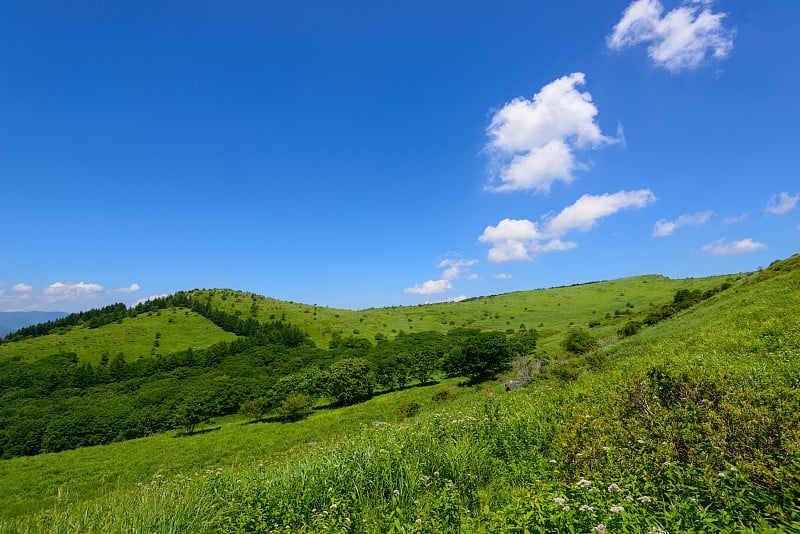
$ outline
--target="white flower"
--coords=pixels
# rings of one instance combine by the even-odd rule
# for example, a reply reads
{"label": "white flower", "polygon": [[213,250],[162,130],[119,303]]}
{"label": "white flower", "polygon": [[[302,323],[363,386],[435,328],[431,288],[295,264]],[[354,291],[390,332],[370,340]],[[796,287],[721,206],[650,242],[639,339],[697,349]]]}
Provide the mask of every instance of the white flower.
{"label": "white flower", "polygon": [[557,460],[553,459],[549,460],[549,463],[554,464],[558,463],[557,462]]}
{"label": "white flower", "polygon": [[336,509],[337,508],[337,504],[336,503],[332,503],[334,504],[331,504],[330,508],[332,509]]}
{"label": "white flower", "polygon": [[570,507],[569,506],[565,506],[561,509],[564,511],[570,511]]}
{"label": "white flower", "polygon": [[600,534],[606,534],[607,530],[604,524],[601,523],[596,526],[592,528],[592,531],[597,533]]}
{"label": "white flower", "polygon": [[565,503],[565,499],[563,498],[557,497],[553,499],[554,502],[559,505],[563,505]]}
{"label": "white flower", "polygon": [[663,466],[667,467],[671,466],[671,463],[667,461],[663,463]]}
{"label": "white flower", "polygon": [[634,500],[632,496],[627,496],[623,499],[627,502],[633,502]]}
{"label": "white flower", "polygon": [[601,448],[604,450],[605,451],[610,451],[610,447],[605,446]]}
{"label": "white flower", "polygon": [[439,471],[434,471],[434,476],[438,477],[439,475]]}
{"label": "white flower", "polygon": [[582,512],[593,512],[594,510],[595,509],[591,506],[585,504],[581,506],[579,510]]}
{"label": "white flower", "polygon": [[652,499],[650,497],[646,496],[642,496],[638,498],[639,501],[643,503],[651,503],[652,501]]}
{"label": "white flower", "polygon": [[421,525],[422,524],[422,520],[419,518],[415,520],[415,522],[417,525]]}
{"label": "white flower", "polygon": [[576,486],[579,487],[583,488],[584,487],[588,487],[592,485],[591,481],[587,480],[582,478],[579,482],[576,483]]}
{"label": "white flower", "polygon": [[396,488],[393,492],[395,496],[399,496],[400,495],[400,491],[397,489]]}
{"label": "white flower", "polygon": [[620,492],[624,491],[615,483],[612,483],[608,488],[608,490],[609,492],[614,491]]}
{"label": "white flower", "polygon": [[617,505],[618,506],[613,506],[609,509],[613,513],[620,513],[624,512],[624,507]]}
{"label": "white flower", "polygon": [[665,531],[658,527],[652,527],[648,534],[667,534],[666,531]]}

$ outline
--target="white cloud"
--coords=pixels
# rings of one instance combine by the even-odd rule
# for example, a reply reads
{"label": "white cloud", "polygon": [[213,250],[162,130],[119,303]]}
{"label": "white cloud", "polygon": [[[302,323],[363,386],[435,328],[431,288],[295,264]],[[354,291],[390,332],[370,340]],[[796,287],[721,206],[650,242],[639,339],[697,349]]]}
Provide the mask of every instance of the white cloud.
{"label": "white cloud", "polygon": [[132,293],[140,290],[140,286],[138,284],[134,283],[128,287],[118,288],[113,290],[114,293]]}
{"label": "white cloud", "polygon": [[492,276],[496,279],[501,280],[505,280],[512,279],[513,275],[512,274],[504,273],[496,273]]}
{"label": "white cloud", "polygon": [[479,275],[474,273],[467,276],[468,281],[469,280],[479,280],[483,278]]}
{"label": "white cloud", "polygon": [[710,52],[717,60],[727,57],[733,47],[733,31],[725,28],[722,23],[726,13],[712,13],[709,7],[698,5],[712,2],[685,2],[680,6],[664,14],[664,6],[657,0],[636,0],[627,7],[621,19],[615,26],[612,33],[607,39],[607,44],[611,49],[620,50],[642,43],[649,43],[648,54],[655,64],[674,72],[684,69],[695,69]]}
{"label": "white cloud", "polygon": [[51,284],[43,290],[43,301],[49,303],[68,300],[79,300],[93,297],[102,291],[102,286],[92,283],[64,281]]}
{"label": "white cloud", "polygon": [[451,259],[443,259],[437,266],[437,268],[446,268],[441,277],[446,280],[455,280],[464,276],[469,268],[479,262],[479,260],[471,260],[461,259],[457,260]]}
{"label": "white cloud", "polygon": [[11,287],[12,292],[13,291],[20,292],[27,292],[33,290],[32,286],[23,283],[19,283]]}
{"label": "white cloud", "polygon": [[488,255],[489,262],[502,263],[512,261],[531,260],[539,253],[568,250],[578,246],[575,242],[560,240],[565,234],[574,229],[585,231],[592,229],[600,219],[626,208],[643,208],[657,199],[650,190],[622,191],[614,194],[592,195],[583,195],[573,204],[565,208],[555,217],[545,220],[543,225],[524,219],[520,220],[504,219],[496,226],[487,226],[478,240],[492,245]]}
{"label": "white cloud", "polygon": [[786,192],[782,192],[777,195],[773,195],[769,202],[765,208],[765,212],[776,215],[782,215],[787,213],[796,207],[800,194],[792,196]]}
{"label": "white cloud", "polygon": [[681,215],[675,221],[660,220],[655,223],[653,234],[654,237],[662,237],[672,235],[677,228],[689,225],[699,225],[707,223],[713,214],[713,211],[707,211],[691,215]]}
{"label": "white cloud", "polygon": [[734,224],[743,222],[746,218],[748,214],[746,213],[736,217],[727,217],[723,219],[723,224]]}
{"label": "white cloud", "polygon": [[426,295],[443,293],[452,288],[452,284],[450,280],[443,279],[439,280],[428,280],[421,285],[417,284],[413,287],[404,289],[404,293]]}
{"label": "white cloud", "polygon": [[491,153],[498,170],[496,178],[501,183],[487,186],[491,191],[506,191],[529,190],[546,193],[554,182],[560,180],[569,183],[574,179],[573,170],[584,167],[575,161],[573,152],[577,149],[595,148],[618,140],[603,135],[595,120],[598,111],[589,92],[580,92],[576,86],[585,84],[585,74],[574,73],[547,84],[529,100],[518,97],[495,113],[487,130],[487,134],[491,139],[486,148]]}
{"label": "white cloud", "polygon": [[148,296],[150,297],[139,299],[129,306],[131,307],[135,307],[146,302],[162,298],[166,298],[169,294],[163,293],[165,294],[159,294]]}
{"label": "white cloud", "polygon": [[642,208],[655,202],[656,198],[652,191],[645,189],[634,191],[622,191],[613,194],[593,195],[586,194],[582,196],[572,205],[565,208],[554,218],[548,222],[548,231],[560,235],[571,229],[577,229],[587,231],[593,228],[600,219],[624,209],[633,208]]}
{"label": "white cloud", "polygon": [[760,242],[754,241],[750,238],[737,241],[727,242],[724,238],[703,246],[701,250],[705,253],[716,256],[748,253],[767,248],[766,244]]}

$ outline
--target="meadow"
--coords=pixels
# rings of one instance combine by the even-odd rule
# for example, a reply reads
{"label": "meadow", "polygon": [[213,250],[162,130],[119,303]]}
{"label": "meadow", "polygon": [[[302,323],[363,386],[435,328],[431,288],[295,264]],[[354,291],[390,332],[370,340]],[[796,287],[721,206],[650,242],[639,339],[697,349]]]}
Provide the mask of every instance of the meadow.
{"label": "meadow", "polygon": [[[608,337],[604,348],[586,355],[569,355],[548,346],[545,365],[528,386],[505,393],[502,380],[468,387],[455,378],[438,384],[385,393],[356,406],[319,410],[299,423],[251,423],[232,417],[193,435],[170,433],[122,443],[0,462],[0,532],[648,532],[795,532],[800,526],[800,260],[794,257],[735,283],[733,287],[673,317],[625,338]],[[403,420],[401,406],[419,402],[422,413]],[[37,479],[38,487],[23,489]]]}
{"label": "meadow", "polygon": [[140,358],[167,354],[189,348],[198,349],[223,341],[232,341],[236,336],[223,330],[198,314],[186,309],[176,308],[125,318],[119,322],[96,328],[82,326],[66,329],[51,334],[0,345],[0,359],[13,358],[30,361],[64,352],[75,352],[82,363],[98,364],[103,356],[113,357],[121,352],[128,361]]}

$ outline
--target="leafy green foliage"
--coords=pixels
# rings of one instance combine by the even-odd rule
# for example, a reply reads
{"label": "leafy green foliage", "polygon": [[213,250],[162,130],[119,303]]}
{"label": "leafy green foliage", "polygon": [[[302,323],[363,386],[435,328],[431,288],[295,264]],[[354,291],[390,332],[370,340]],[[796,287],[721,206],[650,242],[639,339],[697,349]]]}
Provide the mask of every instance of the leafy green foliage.
{"label": "leafy green foliage", "polygon": [[307,395],[301,393],[288,396],[279,406],[277,412],[280,418],[286,421],[293,422],[305,418],[313,412],[311,398]]}
{"label": "leafy green foliage", "polygon": [[482,332],[476,329],[456,329],[447,334],[452,341],[452,347],[444,362],[443,369],[451,376],[466,376],[474,382],[485,380],[508,368],[513,355],[508,343],[504,334],[500,332]]}
{"label": "leafy green foliage", "polygon": [[600,348],[597,339],[584,329],[579,327],[575,327],[570,329],[567,333],[562,342],[562,348],[566,351],[573,354],[584,354]]}
{"label": "leafy green foliage", "polygon": [[331,365],[325,376],[326,391],[328,395],[339,403],[347,405],[362,401],[371,397],[374,389],[374,377],[367,361],[360,358],[344,358]]}

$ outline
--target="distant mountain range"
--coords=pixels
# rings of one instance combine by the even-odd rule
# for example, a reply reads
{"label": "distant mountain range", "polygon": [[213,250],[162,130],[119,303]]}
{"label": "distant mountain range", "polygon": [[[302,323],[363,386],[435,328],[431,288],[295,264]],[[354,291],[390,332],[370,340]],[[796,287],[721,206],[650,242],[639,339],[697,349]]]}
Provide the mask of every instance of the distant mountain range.
{"label": "distant mountain range", "polygon": [[29,312],[0,312],[0,338],[21,328],[65,317],[69,313],[54,311],[55,312],[35,311]]}

